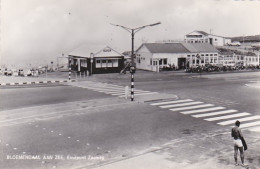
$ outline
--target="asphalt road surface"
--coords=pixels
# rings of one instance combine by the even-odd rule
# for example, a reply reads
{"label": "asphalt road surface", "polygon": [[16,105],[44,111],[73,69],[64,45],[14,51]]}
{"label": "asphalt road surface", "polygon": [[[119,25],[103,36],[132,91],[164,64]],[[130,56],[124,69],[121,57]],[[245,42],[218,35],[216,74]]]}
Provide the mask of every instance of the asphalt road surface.
{"label": "asphalt road surface", "polygon": [[[147,102],[134,102],[124,99],[124,86],[129,85],[130,78],[129,74],[123,75],[101,75],[89,78],[85,81],[74,82],[67,85],[46,86],[32,87],[34,86],[1,88],[0,119],[1,168],[12,168],[16,169],[27,168],[91,168],[100,164],[120,160],[152,150],[170,142],[177,142],[182,139],[187,141],[186,137],[197,138],[204,138],[210,135],[229,131],[230,127],[235,119],[242,118],[249,127],[243,130],[250,129],[257,133],[260,125],[259,111],[260,105],[260,89],[249,86],[245,84],[253,84],[260,80],[259,72],[247,73],[238,73],[230,75],[222,74],[211,75],[158,73],[143,72],[135,75],[136,95],[151,94],[151,100]],[[165,93],[177,95],[178,99],[153,100],[152,96]],[[189,150],[179,149],[179,157],[188,158],[193,155]],[[203,147],[207,149],[207,145],[198,145]],[[189,144],[195,143],[191,139]],[[120,95],[115,91],[120,90]]]}

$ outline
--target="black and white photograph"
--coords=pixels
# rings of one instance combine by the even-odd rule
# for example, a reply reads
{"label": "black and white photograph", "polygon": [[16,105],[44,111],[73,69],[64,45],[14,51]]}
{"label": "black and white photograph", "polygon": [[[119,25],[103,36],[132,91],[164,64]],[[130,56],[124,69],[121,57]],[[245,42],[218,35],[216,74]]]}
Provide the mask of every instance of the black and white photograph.
{"label": "black and white photograph", "polygon": [[7,169],[260,169],[260,16],[260,0],[0,0],[0,169]]}

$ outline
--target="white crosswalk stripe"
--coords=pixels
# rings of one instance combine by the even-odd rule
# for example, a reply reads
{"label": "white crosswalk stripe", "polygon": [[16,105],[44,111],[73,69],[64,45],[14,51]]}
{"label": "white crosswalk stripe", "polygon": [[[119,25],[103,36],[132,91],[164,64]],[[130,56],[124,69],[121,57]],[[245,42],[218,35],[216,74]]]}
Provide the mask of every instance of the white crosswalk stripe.
{"label": "white crosswalk stripe", "polygon": [[178,111],[187,110],[200,108],[211,107],[215,105],[211,104],[203,104],[201,105],[192,106],[188,107],[184,107],[171,109],[169,110],[173,111]]}
{"label": "white crosswalk stripe", "polygon": [[192,101],[194,100],[188,99],[184,99],[186,100],[181,100],[167,101],[165,102],[153,103],[149,105],[156,105],[154,106],[158,105],[162,105],[169,104],[179,103]]}
{"label": "white crosswalk stripe", "polygon": [[215,121],[219,120],[228,119],[236,117],[240,117],[250,115],[250,113],[245,113],[247,112],[243,113],[240,113],[229,115],[217,117],[204,119],[204,120],[209,121]]}
{"label": "white crosswalk stripe", "polygon": [[[81,82],[70,84],[73,86],[89,89],[95,91],[100,92],[114,96],[123,97],[127,96],[126,95],[125,87],[123,86],[115,85],[106,83],[96,82],[91,82],[87,81],[85,82]],[[156,94],[157,92],[146,91],[144,90],[139,90],[135,89],[134,91],[134,95],[136,96],[141,95]],[[129,86],[127,93],[129,97],[131,93],[131,90]]]}
{"label": "white crosswalk stripe", "polygon": [[160,106],[162,108],[168,108],[179,107],[191,105],[201,104],[204,102],[191,102],[187,103],[183,103],[170,105]]}
{"label": "white crosswalk stripe", "polygon": [[198,118],[203,117],[207,117],[212,116],[225,114],[237,112],[237,110],[223,110],[225,111],[220,111],[208,113],[201,114],[195,115],[191,115],[194,117]]}
{"label": "white crosswalk stripe", "polygon": [[183,114],[191,114],[196,113],[207,112],[217,110],[225,109],[225,107],[215,107],[211,108],[203,109],[195,110],[180,112]]}
{"label": "white crosswalk stripe", "polygon": [[[260,116],[251,116],[249,117],[244,118],[240,119],[236,119],[239,120],[241,122],[253,120],[260,119]],[[234,120],[229,120],[227,121],[217,123],[220,125],[227,125],[235,123],[234,122]]]}
{"label": "white crosswalk stripe", "polygon": [[251,122],[241,124],[240,128],[246,128],[246,129],[251,131],[260,132],[260,121],[254,121],[260,119],[260,116],[253,116],[249,113],[245,112],[240,113],[238,110],[230,109],[226,109],[226,107],[218,106],[220,107],[213,105],[215,104],[206,104],[200,101],[195,101],[192,99],[183,99],[181,100],[168,100],[150,103],[150,105],[155,106],[157,106],[161,108],[168,109],[174,112],[178,112],[185,115],[191,115],[192,117],[199,118],[203,118],[203,120],[210,122],[216,122],[216,124],[223,126],[228,126],[226,125],[234,124],[236,120],[238,120],[242,122],[253,121]]}
{"label": "white crosswalk stripe", "polygon": [[255,121],[257,122],[245,123],[241,124],[240,128],[246,128],[260,125],[260,121]]}

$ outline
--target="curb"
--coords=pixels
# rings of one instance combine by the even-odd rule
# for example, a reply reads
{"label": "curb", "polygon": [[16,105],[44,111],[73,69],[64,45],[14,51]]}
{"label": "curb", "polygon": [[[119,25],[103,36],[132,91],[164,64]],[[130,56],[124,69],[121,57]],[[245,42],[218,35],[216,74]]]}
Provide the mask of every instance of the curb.
{"label": "curb", "polygon": [[37,84],[43,84],[58,83],[70,82],[74,82],[77,80],[54,80],[52,81],[40,81],[26,82],[19,82],[5,83],[0,83],[0,86],[8,86],[21,85],[34,84],[32,85]]}

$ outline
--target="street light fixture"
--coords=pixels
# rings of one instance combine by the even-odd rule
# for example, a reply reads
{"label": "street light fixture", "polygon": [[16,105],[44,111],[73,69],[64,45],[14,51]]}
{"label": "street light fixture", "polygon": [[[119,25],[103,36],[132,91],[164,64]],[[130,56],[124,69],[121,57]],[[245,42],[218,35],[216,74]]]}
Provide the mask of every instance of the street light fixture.
{"label": "street light fixture", "polygon": [[110,23],[110,24],[114,26],[118,26],[124,29],[130,33],[131,34],[132,42],[131,59],[131,65],[130,69],[131,77],[131,101],[135,100],[134,99],[134,75],[135,71],[134,56],[134,37],[135,33],[136,33],[144,28],[148,27],[149,26],[155,26],[161,24],[161,22],[157,22],[157,23],[150,24],[135,28],[129,28],[121,25],[117,25]]}

